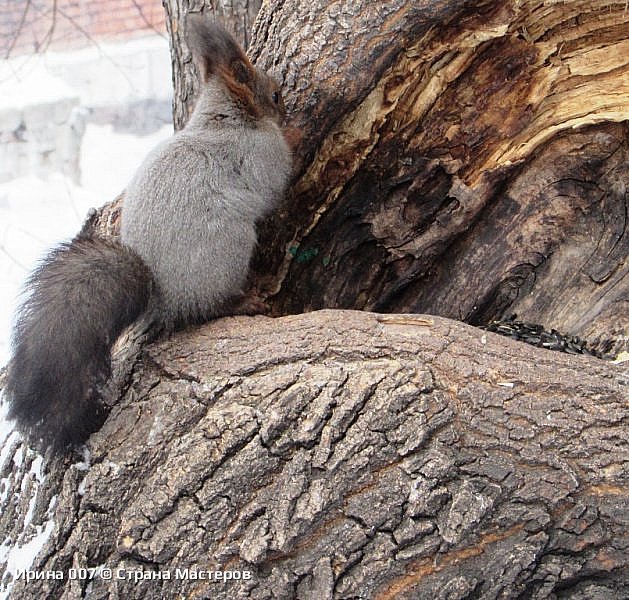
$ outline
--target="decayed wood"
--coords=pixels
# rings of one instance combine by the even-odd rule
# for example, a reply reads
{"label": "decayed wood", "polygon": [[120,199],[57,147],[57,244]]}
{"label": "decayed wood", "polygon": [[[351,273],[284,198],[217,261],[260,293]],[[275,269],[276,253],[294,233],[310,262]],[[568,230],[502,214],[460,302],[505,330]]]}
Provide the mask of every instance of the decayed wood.
{"label": "decayed wood", "polygon": [[624,2],[403,2],[335,2],[278,1],[264,3],[250,53],[263,66],[272,66],[282,77],[293,124],[304,129],[303,143],[296,153],[300,174],[283,211],[265,228],[257,270],[260,284],[272,298],[276,315],[331,306],[401,312],[428,312],[479,324],[516,312],[520,318],[596,340],[601,348],[615,351],[627,346],[629,280],[627,220],[629,84],[627,10]]}
{"label": "decayed wood", "polygon": [[[32,569],[64,573],[64,579],[14,583],[11,598],[279,598],[578,598],[594,600],[625,597],[629,591],[626,519],[629,507],[626,369],[600,360],[545,352],[450,320],[420,315],[381,315],[356,312],[324,311],[279,319],[238,317],[223,319],[150,347],[140,362],[133,381],[101,431],[90,439],[91,464],[48,465],[44,482],[33,467],[34,456],[15,445],[4,450],[8,469],[0,521],[4,535],[13,543],[29,519],[24,539],[47,526],[52,535]],[[212,583],[206,580],[176,579],[176,569],[250,571],[251,580]],[[95,567],[118,573],[113,579],[68,580],[69,569]],[[123,578],[136,572],[171,573],[172,579],[134,581]]]}

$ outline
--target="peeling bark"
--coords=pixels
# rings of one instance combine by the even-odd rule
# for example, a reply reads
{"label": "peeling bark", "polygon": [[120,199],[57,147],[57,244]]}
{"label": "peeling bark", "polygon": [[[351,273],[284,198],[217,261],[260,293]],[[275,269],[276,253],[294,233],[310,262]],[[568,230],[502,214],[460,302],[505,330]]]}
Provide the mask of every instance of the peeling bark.
{"label": "peeling bark", "polygon": [[543,3],[537,2],[360,2],[322,3],[277,1],[264,5],[250,52],[264,66],[272,66],[281,74],[293,124],[304,131],[303,145],[296,152],[300,173],[284,210],[269,224],[261,241],[262,255],[257,265],[259,284],[271,297],[276,315],[329,307],[354,308],[384,312],[428,312],[480,325],[516,313],[522,319],[593,340],[603,351],[627,349],[629,278],[627,261],[629,70],[625,3],[598,2]]}
{"label": "peeling bark", "polygon": [[[101,431],[90,438],[91,466],[49,465],[45,483],[27,475],[33,456],[14,445],[9,452],[22,466],[10,481],[9,496],[21,487],[22,508],[3,505],[1,528],[11,536],[20,528],[25,504],[37,498],[29,532],[52,516],[55,529],[33,569],[66,572],[75,566],[173,573],[171,580],[137,582],[118,580],[16,582],[11,598],[323,598],[620,598],[629,593],[627,539],[629,447],[627,441],[627,372],[608,362],[541,351],[460,323],[436,317],[325,311],[279,319],[238,317],[219,320],[146,349],[128,389]],[[222,582],[175,579],[176,569],[251,571],[251,580]]]}

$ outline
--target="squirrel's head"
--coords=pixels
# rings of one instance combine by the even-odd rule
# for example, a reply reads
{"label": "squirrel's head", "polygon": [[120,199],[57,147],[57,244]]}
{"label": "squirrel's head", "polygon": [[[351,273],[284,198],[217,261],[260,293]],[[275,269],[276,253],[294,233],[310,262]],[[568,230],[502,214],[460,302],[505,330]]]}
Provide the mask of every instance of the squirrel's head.
{"label": "squirrel's head", "polygon": [[186,37],[189,48],[198,67],[204,84],[216,77],[221,80],[234,103],[247,115],[253,119],[271,118],[279,125],[285,114],[278,83],[269,75],[252,65],[245,53],[229,33],[220,25],[199,14],[189,14],[186,20]]}

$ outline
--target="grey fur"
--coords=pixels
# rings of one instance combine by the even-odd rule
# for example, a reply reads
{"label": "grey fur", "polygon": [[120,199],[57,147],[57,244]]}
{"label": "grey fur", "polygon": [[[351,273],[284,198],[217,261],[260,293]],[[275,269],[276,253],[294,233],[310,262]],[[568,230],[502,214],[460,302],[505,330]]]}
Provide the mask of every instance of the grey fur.
{"label": "grey fur", "polygon": [[151,273],[134,252],[113,242],[79,237],[54,249],[32,275],[27,285],[28,295],[18,314],[17,323],[13,333],[13,354],[8,371],[5,390],[10,402],[9,417],[17,420],[18,427],[37,445],[40,441],[59,450],[82,441],[99,426],[104,416],[99,399],[100,389],[110,375],[110,347],[124,329],[141,315],[147,307],[153,286]]}
{"label": "grey fur", "polygon": [[83,441],[102,422],[102,404],[97,396],[110,373],[110,347],[123,329],[148,309],[159,328],[171,328],[230,312],[228,303],[243,291],[256,241],[256,221],[270,212],[282,197],[291,169],[291,154],[280,127],[283,109],[275,81],[251,65],[232,37],[219,26],[191,17],[189,43],[205,78],[201,93],[187,127],[154,149],[147,157],[126,189],[122,214],[122,245],[80,237],[54,251],[28,283],[29,298],[22,308],[14,334],[14,352],[10,366],[7,387],[11,416],[32,441],[42,440],[58,450]]}
{"label": "grey fur", "polygon": [[[256,242],[255,222],[273,209],[281,197],[290,171],[290,154],[278,124],[268,117],[250,125],[239,114],[239,109],[227,101],[220,80],[210,80],[203,91],[188,126],[151,152],[126,190],[121,231],[122,241],[138,253],[154,274],[161,294],[162,315],[165,325],[215,316],[223,312],[225,302],[242,291]],[[152,231],[160,231],[160,236],[152,235]]]}
{"label": "grey fur", "polygon": [[[279,124],[281,111],[274,97],[274,83],[267,75],[252,67],[231,37],[217,25],[191,18],[189,22],[197,44],[196,62],[208,64],[207,78],[190,120],[185,128],[150,153],[127,188],[121,226],[122,242],[138,253],[154,274],[160,293],[162,322],[165,326],[212,317],[226,312],[225,303],[242,292],[256,242],[255,222],[271,211],[281,198],[290,175],[291,155]],[[252,115],[245,101],[231,90],[223,74],[240,84],[242,68],[251,69],[251,84],[247,87],[255,101],[257,115]],[[237,75],[230,69],[238,62]]]}

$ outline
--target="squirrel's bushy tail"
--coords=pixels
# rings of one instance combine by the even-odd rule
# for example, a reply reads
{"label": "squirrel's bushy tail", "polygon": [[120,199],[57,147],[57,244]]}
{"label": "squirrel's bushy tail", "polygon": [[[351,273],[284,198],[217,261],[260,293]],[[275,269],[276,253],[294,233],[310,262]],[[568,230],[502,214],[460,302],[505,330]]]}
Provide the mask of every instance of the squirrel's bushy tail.
{"label": "squirrel's bushy tail", "polygon": [[111,375],[110,348],[124,329],[138,318],[147,308],[153,285],[152,273],[133,251],[117,243],[95,238],[79,237],[54,249],[31,276],[26,287],[27,296],[18,314],[13,336],[13,354],[9,366],[5,390],[9,403],[9,417],[16,420],[17,426],[33,443],[43,443],[58,450],[79,444],[101,425],[105,415],[98,391]]}

